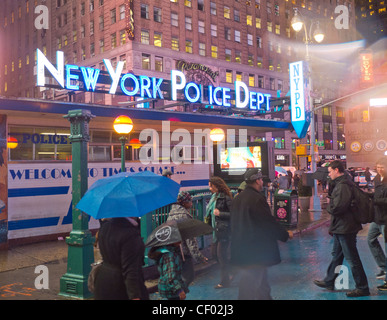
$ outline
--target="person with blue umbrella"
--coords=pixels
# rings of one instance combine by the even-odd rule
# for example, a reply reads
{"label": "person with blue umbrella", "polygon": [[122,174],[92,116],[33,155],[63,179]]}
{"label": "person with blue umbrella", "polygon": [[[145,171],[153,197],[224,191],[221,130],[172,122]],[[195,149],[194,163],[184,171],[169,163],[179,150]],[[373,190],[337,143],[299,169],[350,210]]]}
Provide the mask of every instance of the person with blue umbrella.
{"label": "person with blue umbrella", "polygon": [[140,233],[140,229],[136,217],[140,217],[152,211],[169,204],[175,202],[180,186],[179,184],[167,178],[147,171],[135,173],[123,172],[107,178],[100,179],[93,184],[75,207],[97,219],[104,219],[99,231],[98,243],[103,262],[95,276],[94,291],[94,299],[99,300],[119,300],[136,299],[149,300],[149,295],[144,283],[143,271],[145,246]]}

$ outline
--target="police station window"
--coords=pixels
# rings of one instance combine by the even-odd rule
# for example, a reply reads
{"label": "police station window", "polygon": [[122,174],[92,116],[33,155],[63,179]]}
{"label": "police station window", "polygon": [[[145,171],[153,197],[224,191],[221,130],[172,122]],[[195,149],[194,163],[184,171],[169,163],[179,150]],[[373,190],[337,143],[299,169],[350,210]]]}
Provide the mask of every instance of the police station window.
{"label": "police station window", "polygon": [[39,128],[17,127],[9,127],[9,136],[14,138],[17,140],[17,144],[14,149],[10,149],[9,156],[9,161],[32,160],[71,160],[71,145],[68,137],[70,134],[69,129],[51,128]]}

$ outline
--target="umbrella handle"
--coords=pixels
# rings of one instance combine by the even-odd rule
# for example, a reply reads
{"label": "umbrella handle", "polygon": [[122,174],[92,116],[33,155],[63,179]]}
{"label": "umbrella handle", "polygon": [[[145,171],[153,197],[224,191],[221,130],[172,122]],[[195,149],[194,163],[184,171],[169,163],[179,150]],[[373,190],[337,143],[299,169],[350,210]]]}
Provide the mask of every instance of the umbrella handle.
{"label": "umbrella handle", "polygon": [[182,245],[180,242],[180,245],[179,245],[182,257],[183,263],[185,260],[185,259],[183,251]]}

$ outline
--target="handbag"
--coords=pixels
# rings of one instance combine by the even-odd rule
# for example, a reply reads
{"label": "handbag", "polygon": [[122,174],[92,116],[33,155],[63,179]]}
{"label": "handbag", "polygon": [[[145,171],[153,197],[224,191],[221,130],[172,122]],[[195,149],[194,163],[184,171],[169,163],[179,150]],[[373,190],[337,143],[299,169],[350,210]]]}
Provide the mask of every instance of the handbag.
{"label": "handbag", "polygon": [[91,264],[91,270],[88,277],[88,290],[92,293],[94,293],[95,287],[95,283],[97,275],[99,270],[102,265],[102,261],[100,261]]}

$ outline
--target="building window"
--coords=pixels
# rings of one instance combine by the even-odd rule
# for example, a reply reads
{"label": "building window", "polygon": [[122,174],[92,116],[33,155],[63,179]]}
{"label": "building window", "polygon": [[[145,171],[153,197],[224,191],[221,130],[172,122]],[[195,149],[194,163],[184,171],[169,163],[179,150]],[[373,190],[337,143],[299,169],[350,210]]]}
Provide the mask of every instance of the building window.
{"label": "building window", "polygon": [[280,35],[280,26],[281,25],[277,24],[275,26],[275,33],[279,35]]}
{"label": "building window", "polygon": [[240,63],[241,63],[241,52],[237,50],[235,50],[235,62]]}
{"label": "building window", "polygon": [[271,22],[267,22],[267,30],[270,32],[274,31],[273,30],[273,23]]}
{"label": "building window", "polygon": [[259,75],[258,78],[258,87],[260,88],[264,88],[264,76]]}
{"label": "building window", "polygon": [[102,31],[104,30],[104,18],[103,16],[99,16],[99,30]]}
{"label": "building window", "polygon": [[211,15],[215,15],[217,14],[216,7],[216,3],[212,2],[210,2],[210,11]]}
{"label": "building window", "polygon": [[193,53],[192,41],[190,40],[186,40],[185,43],[185,49],[186,53]]}
{"label": "building window", "polygon": [[231,29],[227,27],[225,27],[225,39],[227,40],[231,40]]}
{"label": "building window", "polygon": [[171,42],[172,48],[172,50],[179,51],[179,39],[177,38],[172,38]]}
{"label": "building window", "polygon": [[121,30],[120,33],[120,45],[124,45],[126,42],[126,30]]}
{"label": "building window", "polygon": [[332,124],[329,122],[323,122],[323,132],[326,133],[332,133]]}
{"label": "building window", "polygon": [[211,36],[216,37],[217,37],[217,25],[211,24]]}
{"label": "building window", "polygon": [[262,48],[262,38],[258,36],[256,37],[257,47],[258,48]]}
{"label": "building window", "polygon": [[110,11],[111,20],[111,24],[117,23],[116,22],[116,10],[114,7],[114,9]]}
{"label": "building window", "polygon": [[142,69],[149,70],[151,69],[150,56],[149,54],[142,54]]}
{"label": "building window", "polygon": [[204,0],[198,0],[198,10],[200,11],[204,11]]}
{"label": "building window", "polygon": [[236,72],[236,81],[242,81],[242,73],[240,72]]}
{"label": "building window", "polygon": [[217,46],[212,45],[211,48],[211,57],[213,58],[217,58],[218,56],[218,50]]}
{"label": "building window", "polygon": [[232,71],[230,70],[226,70],[226,82],[228,83],[232,83],[233,79]]}
{"label": "building window", "polygon": [[161,72],[163,72],[163,57],[160,57],[156,56],[155,59],[155,70]]}
{"label": "building window", "polygon": [[240,22],[240,15],[239,11],[234,9],[234,21],[239,22]]}
{"label": "building window", "polygon": [[103,53],[104,51],[104,39],[100,39],[99,44],[100,49],[100,53]]}
{"label": "building window", "polygon": [[154,21],[156,22],[160,22],[161,24],[162,20],[162,10],[160,8],[154,7]]}
{"label": "building window", "polygon": [[149,6],[146,4],[141,4],[141,18],[148,19],[149,19]]}
{"label": "building window", "polygon": [[150,42],[150,38],[149,31],[147,30],[141,30],[141,43],[144,44],[149,44]]}
{"label": "building window", "polygon": [[246,23],[248,26],[252,26],[252,15],[250,15],[248,14],[246,18]]}
{"label": "building window", "polygon": [[162,34],[157,32],[155,32],[154,35],[154,46],[161,47],[162,45]]}
{"label": "building window", "polygon": [[178,14],[174,12],[172,12],[171,15],[171,25],[174,26],[178,27]]}
{"label": "building window", "polygon": [[247,37],[247,44],[251,46],[253,45],[253,35],[252,34],[248,34]]}
{"label": "building window", "polygon": [[251,87],[255,87],[255,76],[253,74],[249,74],[249,86]]}
{"label": "building window", "polygon": [[235,42],[239,42],[239,44],[241,40],[240,39],[240,31],[236,30],[235,29],[234,36]]}
{"label": "building window", "polygon": [[204,34],[205,32],[205,23],[204,21],[200,21],[199,19],[198,24],[198,32]]}
{"label": "building window", "polygon": [[256,28],[260,29],[261,27],[261,18],[258,18],[257,16],[256,21]]}
{"label": "building window", "polygon": [[274,140],[276,150],[277,149],[285,149],[285,139],[280,137],[276,137],[278,138],[273,138]]}
{"label": "building window", "polygon": [[252,67],[254,66],[254,56],[252,54],[248,54],[248,65]]}
{"label": "building window", "polygon": [[225,60],[229,62],[231,62],[231,57],[232,53],[230,49],[225,49]]}
{"label": "building window", "polygon": [[114,34],[111,34],[111,47],[114,48],[118,45],[117,44],[116,33],[112,33]]}
{"label": "building window", "polygon": [[205,43],[199,43],[199,55],[204,56],[206,55],[205,47]]}
{"label": "building window", "polygon": [[187,7],[192,7],[192,1],[190,0],[184,0],[184,5]]}
{"label": "building window", "polygon": [[120,14],[119,13],[120,19],[121,20],[125,19],[125,5],[121,5],[119,8]]}
{"label": "building window", "polygon": [[231,19],[231,12],[229,7],[225,6],[224,7],[224,18],[229,19]]}
{"label": "building window", "polygon": [[192,30],[192,18],[190,17],[185,17],[185,29],[188,30]]}

